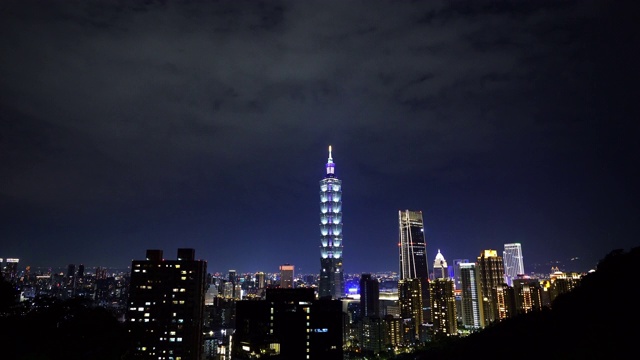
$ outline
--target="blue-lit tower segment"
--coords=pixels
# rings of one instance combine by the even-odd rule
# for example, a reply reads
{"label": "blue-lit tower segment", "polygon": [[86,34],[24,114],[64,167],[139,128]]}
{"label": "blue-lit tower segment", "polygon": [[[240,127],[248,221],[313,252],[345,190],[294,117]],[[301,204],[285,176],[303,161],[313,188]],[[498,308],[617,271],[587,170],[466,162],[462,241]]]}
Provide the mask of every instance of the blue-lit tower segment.
{"label": "blue-lit tower segment", "polygon": [[320,298],[327,298],[338,299],[343,297],[344,289],[343,264],[342,253],[343,253],[342,220],[342,204],[341,197],[342,193],[341,180],[335,177],[335,165],[332,158],[332,149],[329,145],[329,154],[328,161],[326,165],[326,175],[320,182],[320,203],[321,265],[318,294]]}

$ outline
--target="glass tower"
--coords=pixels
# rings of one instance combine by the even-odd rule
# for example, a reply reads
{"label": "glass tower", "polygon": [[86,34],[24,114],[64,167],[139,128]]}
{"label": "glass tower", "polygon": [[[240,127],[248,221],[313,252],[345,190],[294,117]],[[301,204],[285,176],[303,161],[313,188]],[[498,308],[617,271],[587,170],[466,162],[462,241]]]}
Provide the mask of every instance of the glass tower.
{"label": "glass tower", "polygon": [[320,182],[320,201],[321,265],[318,294],[320,298],[325,298],[338,299],[342,297],[344,292],[343,261],[342,256],[343,249],[342,238],[342,206],[341,197],[342,193],[341,182],[335,175],[335,165],[332,158],[332,149],[329,145],[329,154],[328,161],[326,165],[326,175]]}
{"label": "glass tower", "polygon": [[415,211],[405,210],[399,212],[399,259],[400,269],[399,280],[403,280],[418,279],[420,283],[423,308],[422,322],[427,322],[430,320],[429,275],[427,261],[426,246],[423,217],[421,211]]}
{"label": "glass tower", "polygon": [[524,268],[523,261],[521,243],[509,243],[504,245],[503,258],[504,265],[505,281],[509,286],[513,286],[513,280],[517,279],[518,275],[524,275]]}

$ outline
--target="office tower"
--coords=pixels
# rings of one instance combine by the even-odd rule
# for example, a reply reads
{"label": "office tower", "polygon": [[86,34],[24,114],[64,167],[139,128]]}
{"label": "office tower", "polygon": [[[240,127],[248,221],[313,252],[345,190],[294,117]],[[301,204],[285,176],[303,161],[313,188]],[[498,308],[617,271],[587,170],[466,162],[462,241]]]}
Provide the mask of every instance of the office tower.
{"label": "office tower", "polygon": [[419,279],[421,283],[422,295],[421,301],[424,307],[421,321],[428,322],[430,318],[429,307],[429,273],[428,269],[423,217],[421,211],[414,211],[406,210],[404,211],[399,211],[399,263],[400,267],[399,280],[414,279]]}
{"label": "office tower", "polygon": [[461,288],[460,267],[459,265],[462,263],[469,263],[469,259],[454,259],[453,262],[453,270],[454,274],[453,276],[455,289],[460,290]]}
{"label": "office tower", "polygon": [[415,278],[411,278],[398,281],[398,296],[400,308],[400,315],[403,320],[403,338],[406,343],[413,343],[421,339],[421,326],[423,323],[423,308],[422,283],[421,279]]}
{"label": "office tower", "polygon": [[431,313],[433,326],[432,329],[434,337],[449,336],[456,336],[458,331],[457,326],[457,317],[455,300],[454,281],[450,278],[437,278],[430,282],[430,289]]}
{"label": "office tower", "polygon": [[498,286],[504,284],[504,267],[502,257],[498,255],[496,250],[483,250],[477,260],[477,269],[480,276],[480,280],[483,296],[483,303],[485,320],[485,324],[487,325],[495,321],[499,320],[499,316],[497,306],[497,299],[494,298],[495,292]]}
{"label": "office tower", "polygon": [[292,288],[294,287],[293,283],[294,277],[294,265],[288,264],[284,264],[279,267],[280,271],[280,287],[283,288]]}
{"label": "office tower", "polygon": [[265,273],[263,272],[257,272],[255,275],[257,287],[258,289],[262,289],[265,288],[266,284],[266,280]]}
{"label": "office tower", "polygon": [[316,300],[313,288],[295,288],[291,289],[277,288],[266,288],[266,300],[245,300],[236,302],[236,329],[233,336],[232,353],[232,359],[249,359],[275,356],[284,359],[312,359],[343,360],[343,330],[344,320],[341,300],[334,300],[326,298]]}
{"label": "office tower", "polygon": [[448,268],[447,263],[444,257],[441,253],[439,249],[438,248],[438,252],[434,261],[433,270],[433,279],[442,279],[451,278],[448,274]]}
{"label": "office tower", "polygon": [[371,274],[362,274],[360,281],[360,310],[362,318],[367,317],[376,317],[380,315],[379,308],[379,283],[377,279],[371,277]]}
{"label": "office tower", "polygon": [[484,310],[482,301],[483,299],[482,289],[480,283],[480,276],[477,270],[475,263],[459,263],[461,286],[461,301],[462,321],[465,328],[472,329],[477,329],[484,328],[485,326]]}
{"label": "office tower", "polygon": [[81,264],[78,266],[77,277],[79,278],[83,278],[84,276],[84,266],[85,265]]}
{"label": "office tower", "polygon": [[329,145],[329,154],[328,161],[326,165],[326,175],[320,182],[320,222],[321,244],[321,265],[318,294],[320,298],[326,298],[338,299],[343,297],[344,291],[343,261],[342,256],[343,251],[342,222],[342,204],[341,197],[342,193],[341,182],[335,175],[335,165],[332,158],[332,149]]}
{"label": "office tower", "polygon": [[503,259],[504,265],[505,281],[509,286],[513,286],[513,280],[517,278],[519,274],[520,275],[525,275],[524,269],[522,252],[521,243],[510,243],[504,244]]}
{"label": "office tower", "polygon": [[195,250],[180,248],[177,252],[177,260],[164,260],[162,250],[147,250],[145,260],[133,260],[131,276],[129,304],[127,315],[127,322],[135,342],[135,358],[144,359],[167,359],[200,360],[203,349],[204,300],[206,285],[206,261],[195,259]]}

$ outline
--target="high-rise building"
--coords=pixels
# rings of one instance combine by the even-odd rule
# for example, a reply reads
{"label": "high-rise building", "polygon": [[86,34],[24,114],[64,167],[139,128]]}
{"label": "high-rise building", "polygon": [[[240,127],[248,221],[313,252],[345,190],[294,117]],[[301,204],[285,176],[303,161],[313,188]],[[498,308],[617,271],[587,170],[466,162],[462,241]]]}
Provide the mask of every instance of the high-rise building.
{"label": "high-rise building", "polygon": [[132,334],[132,338],[135,342],[135,357],[139,359],[167,359],[198,360],[202,359],[204,311],[206,282],[206,261],[195,259],[195,249],[178,249],[177,260],[163,260],[162,250],[147,250],[145,260],[132,260],[132,266],[127,323]]}
{"label": "high-rise building", "polygon": [[288,264],[284,264],[279,267],[280,273],[280,287],[283,288],[293,288],[294,286],[293,279],[294,281],[294,265]]}
{"label": "high-rise building", "polygon": [[335,164],[332,158],[332,149],[329,145],[329,154],[328,161],[326,165],[326,175],[320,182],[320,203],[321,263],[318,294],[319,298],[327,298],[338,299],[344,296],[344,286],[343,263],[342,252],[343,254],[342,215],[342,204],[341,197],[342,195],[341,180],[335,176]]}
{"label": "high-rise building", "polygon": [[266,284],[266,280],[265,273],[263,272],[257,272],[255,275],[257,288],[260,289],[261,289],[265,288]]}
{"label": "high-rise building", "polygon": [[399,280],[420,279],[422,295],[421,302],[424,306],[423,313],[421,318],[424,323],[428,322],[430,318],[429,307],[429,274],[427,262],[426,244],[422,211],[415,211],[405,210],[399,212]]}
{"label": "high-rise building", "polygon": [[480,284],[480,276],[477,270],[475,263],[470,263],[459,263],[461,286],[461,300],[462,322],[464,327],[470,329],[477,329],[484,328],[485,324],[482,288]]}
{"label": "high-rise building", "polygon": [[518,275],[525,275],[523,260],[521,244],[519,243],[508,243],[504,244],[503,259],[504,265],[505,281],[509,286],[513,286],[513,280],[518,278]]}
{"label": "high-rise building", "polygon": [[442,279],[451,278],[448,274],[448,268],[447,263],[444,257],[441,253],[439,249],[438,248],[438,252],[434,261],[433,268],[433,279]]}
{"label": "high-rise building", "polygon": [[275,356],[282,359],[343,359],[344,314],[342,310],[342,301],[325,298],[316,300],[313,288],[266,288],[266,300],[244,300],[236,302],[236,329],[233,336],[232,359],[251,359]]}
{"label": "high-rise building", "polygon": [[403,340],[407,343],[412,343],[421,340],[422,336],[421,331],[423,322],[423,308],[422,281],[417,278],[409,279],[399,280],[398,285],[398,299],[400,307],[400,315],[403,320]]}
{"label": "high-rise building", "polygon": [[437,278],[430,282],[430,290],[431,312],[433,326],[432,329],[434,336],[457,336],[457,317],[455,301],[454,280],[446,277],[444,278]]}
{"label": "high-rise building", "polygon": [[456,290],[460,290],[461,289],[460,266],[458,266],[462,263],[469,263],[469,259],[454,259],[453,262],[453,268],[454,276],[453,274],[454,281],[454,285]]}
{"label": "high-rise building", "polygon": [[495,298],[495,293],[499,285],[504,284],[504,267],[502,257],[498,255],[496,250],[483,250],[477,260],[477,267],[480,277],[480,283],[482,288],[484,313],[486,325],[499,320],[500,316],[498,312],[498,299]]}
{"label": "high-rise building", "polygon": [[67,270],[67,279],[71,279],[75,277],[76,275],[75,264],[69,264]]}
{"label": "high-rise building", "polygon": [[371,274],[362,274],[360,280],[360,307],[361,317],[377,317],[380,315],[379,308],[379,281],[371,276]]}
{"label": "high-rise building", "polygon": [[230,286],[231,292],[231,298],[238,298],[239,293],[238,295],[236,292],[237,278],[237,271],[232,269],[228,271],[228,282],[232,283],[231,284]]}
{"label": "high-rise building", "polygon": [[537,279],[532,279],[522,275],[513,280],[513,285],[515,300],[515,314],[522,314],[537,311],[541,311],[543,308],[543,290],[539,280]]}

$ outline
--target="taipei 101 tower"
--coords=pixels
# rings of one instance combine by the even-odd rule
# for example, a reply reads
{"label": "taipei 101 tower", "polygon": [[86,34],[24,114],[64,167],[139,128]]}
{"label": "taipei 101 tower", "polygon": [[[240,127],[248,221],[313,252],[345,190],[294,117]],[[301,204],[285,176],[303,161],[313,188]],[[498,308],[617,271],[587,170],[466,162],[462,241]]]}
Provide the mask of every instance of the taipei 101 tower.
{"label": "taipei 101 tower", "polygon": [[320,204],[321,262],[318,297],[336,299],[343,297],[344,291],[343,262],[342,255],[343,249],[342,240],[342,206],[341,197],[342,193],[341,182],[335,175],[335,165],[332,158],[332,149],[329,145],[329,154],[328,161],[326,165],[326,175],[320,182]]}

